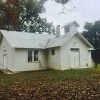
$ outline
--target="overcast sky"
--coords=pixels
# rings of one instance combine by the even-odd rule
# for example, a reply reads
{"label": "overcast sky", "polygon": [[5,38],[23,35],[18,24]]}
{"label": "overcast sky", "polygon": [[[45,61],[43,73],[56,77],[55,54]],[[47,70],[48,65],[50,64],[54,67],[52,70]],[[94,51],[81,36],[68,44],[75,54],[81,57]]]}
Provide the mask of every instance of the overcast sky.
{"label": "overcast sky", "polygon": [[61,13],[63,10],[63,6],[60,4],[58,4],[51,0],[47,0],[49,1],[45,4],[46,9],[46,13],[42,15],[44,16],[42,17],[46,17],[49,22],[53,22],[53,23],[55,26],[59,24],[62,26],[67,23],[71,21],[75,21],[74,20],[78,22],[80,26],[79,31],[82,31],[83,29],[84,23],[88,21],[89,22],[93,22],[97,20],[100,20],[100,0],[70,0],[72,1],[68,3],[65,8],[64,13],[66,14]]}

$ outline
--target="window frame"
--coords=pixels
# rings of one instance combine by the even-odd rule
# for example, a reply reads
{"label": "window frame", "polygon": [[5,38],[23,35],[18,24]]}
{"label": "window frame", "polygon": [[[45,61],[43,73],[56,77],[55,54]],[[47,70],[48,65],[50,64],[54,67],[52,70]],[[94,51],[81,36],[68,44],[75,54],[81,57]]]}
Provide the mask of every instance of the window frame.
{"label": "window frame", "polygon": [[[38,51],[39,50],[34,50],[34,62],[38,62],[39,60],[39,55],[37,54],[39,54]],[[36,53],[36,54],[35,55],[35,53]]]}
{"label": "window frame", "polygon": [[55,54],[55,49],[52,49],[51,51],[51,55],[54,56]]}
{"label": "window frame", "polygon": [[[27,58],[28,62],[32,62],[33,60],[33,50],[32,49],[28,49],[28,60]],[[31,50],[31,54],[29,54],[30,52]]]}

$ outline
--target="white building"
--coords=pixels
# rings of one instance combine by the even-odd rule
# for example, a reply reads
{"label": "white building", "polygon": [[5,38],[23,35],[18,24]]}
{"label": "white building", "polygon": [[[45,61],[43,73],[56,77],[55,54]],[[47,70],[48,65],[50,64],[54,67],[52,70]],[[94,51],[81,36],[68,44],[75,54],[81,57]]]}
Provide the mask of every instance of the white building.
{"label": "white building", "polygon": [[64,70],[74,68],[88,68],[92,67],[91,50],[93,50],[93,46],[80,34],[77,31],[78,24],[75,22],[71,22],[63,27],[65,31],[65,34],[61,36],[60,35],[60,26],[58,26],[56,31],[57,33],[56,35],[42,34],[37,34],[22,32],[18,32],[1,30],[0,33],[0,69],[6,70],[9,72],[15,72],[33,70],[42,70],[50,68],[48,69]]}

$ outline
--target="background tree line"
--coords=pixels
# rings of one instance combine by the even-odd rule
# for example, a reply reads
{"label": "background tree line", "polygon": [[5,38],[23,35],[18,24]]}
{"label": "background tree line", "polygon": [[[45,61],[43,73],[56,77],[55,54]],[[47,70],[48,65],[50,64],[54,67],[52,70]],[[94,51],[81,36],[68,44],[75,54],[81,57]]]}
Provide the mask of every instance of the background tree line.
{"label": "background tree line", "polygon": [[86,22],[86,23],[84,27],[85,31],[82,32],[83,36],[92,44],[95,50],[93,51],[92,52],[92,57],[95,63],[97,64],[95,66],[96,68],[98,63],[99,65],[100,61],[100,21],[96,21],[93,23]]}

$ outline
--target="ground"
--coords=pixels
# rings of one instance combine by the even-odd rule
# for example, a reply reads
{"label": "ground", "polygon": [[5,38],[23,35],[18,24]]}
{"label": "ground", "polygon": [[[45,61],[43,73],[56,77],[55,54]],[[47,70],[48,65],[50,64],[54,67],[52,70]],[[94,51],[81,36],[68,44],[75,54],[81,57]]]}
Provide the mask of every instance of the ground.
{"label": "ground", "polygon": [[40,71],[28,72],[24,72],[10,75],[2,74],[1,72],[0,77],[0,100],[100,100],[100,69],[80,69],[82,70],[77,70],[59,71],[49,71],[51,70],[45,71]]}

